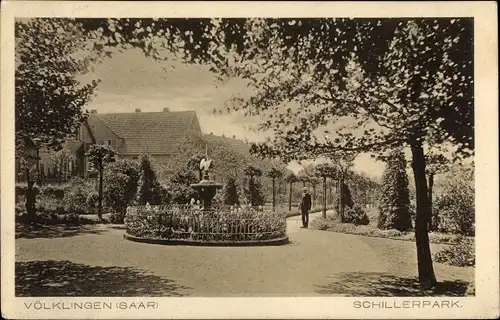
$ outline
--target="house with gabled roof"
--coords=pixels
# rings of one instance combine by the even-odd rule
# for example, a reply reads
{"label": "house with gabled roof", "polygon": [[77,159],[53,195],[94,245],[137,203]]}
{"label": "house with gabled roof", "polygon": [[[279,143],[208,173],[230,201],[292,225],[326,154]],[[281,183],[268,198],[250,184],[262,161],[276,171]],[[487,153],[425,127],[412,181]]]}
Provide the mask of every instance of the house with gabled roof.
{"label": "house with gabled roof", "polygon": [[[73,155],[67,169],[70,175],[78,175],[85,178],[93,170],[86,158],[85,154],[91,144],[99,144],[110,145],[117,153],[120,158],[138,159],[141,154],[148,154],[159,162],[167,162],[176,155],[177,148],[191,132],[201,134],[201,128],[195,111],[170,111],[167,107],[160,112],[143,112],[139,109],[131,113],[116,113],[98,114],[94,109],[81,126],[76,136],[66,141],[64,147],[70,150]],[[40,171],[43,176],[48,177],[54,174],[54,167],[51,161],[49,152],[41,152],[40,157]]]}

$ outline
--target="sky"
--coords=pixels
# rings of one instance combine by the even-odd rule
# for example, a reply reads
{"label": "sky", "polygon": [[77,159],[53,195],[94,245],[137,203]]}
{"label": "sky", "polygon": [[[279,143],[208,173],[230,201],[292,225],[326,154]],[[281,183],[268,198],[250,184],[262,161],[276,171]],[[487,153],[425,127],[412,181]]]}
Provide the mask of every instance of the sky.
{"label": "sky", "polygon": [[[95,66],[93,71],[81,76],[81,81],[86,82],[96,78],[101,80],[94,98],[85,108],[90,111],[94,109],[99,113],[126,112],[134,112],[137,108],[144,112],[158,112],[168,107],[171,111],[196,110],[203,133],[212,133],[216,135],[235,136],[239,139],[253,141],[263,140],[263,134],[250,129],[259,123],[259,119],[245,117],[241,114],[234,113],[221,115],[214,114],[213,110],[223,107],[225,103],[235,93],[245,90],[244,83],[236,80],[221,84],[216,82],[214,75],[210,72],[206,66],[198,65],[188,65],[176,61],[158,62],[146,57],[137,49],[131,49],[123,53],[118,53],[100,64]],[[363,154],[356,158],[353,170],[367,174],[375,178],[381,177],[384,167],[383,163],[371,159],[369,155]],[[296,163],[290,163],[289,168],[297,173],[302,167]]]}

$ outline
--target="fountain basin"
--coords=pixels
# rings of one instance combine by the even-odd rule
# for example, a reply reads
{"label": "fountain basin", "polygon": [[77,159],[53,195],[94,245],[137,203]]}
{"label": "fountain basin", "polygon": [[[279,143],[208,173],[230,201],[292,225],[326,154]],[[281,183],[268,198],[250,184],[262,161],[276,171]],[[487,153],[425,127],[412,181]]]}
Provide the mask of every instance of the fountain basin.
{"label": "fountain basin", "polygon": [[169,206],[140,206],[128,207],[125,219],[126,230],[125,239],[132,241],[155,244],[174,245],[221,246],[256,246],[283,245],[289,242],[286,233],[286,220],[285,215],[272,212],[264,212],[249,208],[240,208],[236,209],[233,207],[217,208],[208,212],[188,205],[183,206],[171,205]]}
{"label": "fountain basin", "polygon": [[203,211],[212,211],[212,200],[216,194],[217,189],[222,189],[223,185],[212,180],[205,180],[205,179],[195,184],[191,184],[190,186],[197,191],[203,205]]}

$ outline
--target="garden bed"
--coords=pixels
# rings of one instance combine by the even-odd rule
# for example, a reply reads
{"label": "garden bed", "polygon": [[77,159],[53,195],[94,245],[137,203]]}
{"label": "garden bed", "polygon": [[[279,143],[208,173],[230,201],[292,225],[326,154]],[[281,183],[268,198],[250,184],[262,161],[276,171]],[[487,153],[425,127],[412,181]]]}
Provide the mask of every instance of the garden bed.
{"label": "garden bed", "polygon": [[288,240],[286,233],[286,218],[284,214],[267,211],[261,211],[250,208],[219,208],[213,211],[205,212],[191,206],[136,206],[128,208],[125,219],[126,233],[126,238],[130,240],[153,243],[174,244],[241,245],[285,244]]}
{"label": "garden bed", "polygon": [[[393,229],[387,230],[382,230],[372,225],[356,225],[348,223],[342,223],[329,219],[318,218],[310,222],[310,228],[312,229],[336,232],[341,233],[385,238],[406,241],[415,241],[415,235],[413,231],[404,232]],[[442,244],[456,244],[461,237],[457,235],[434,232],[429,232],[429,240],[431,243]]]}

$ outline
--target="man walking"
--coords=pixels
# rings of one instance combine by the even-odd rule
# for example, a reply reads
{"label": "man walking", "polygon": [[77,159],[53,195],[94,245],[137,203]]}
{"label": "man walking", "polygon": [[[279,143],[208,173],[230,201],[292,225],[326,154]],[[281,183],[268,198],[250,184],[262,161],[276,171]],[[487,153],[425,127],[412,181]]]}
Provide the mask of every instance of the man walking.
{"label": "man walking", "polygon": [[308,228],[309,218],[309,212],[311,208],[312,201],[311,200],[311,196],[308,192],[308,188],[304,188],[301,200],[300,207],[302,215],[302,218],[303,228]]}

